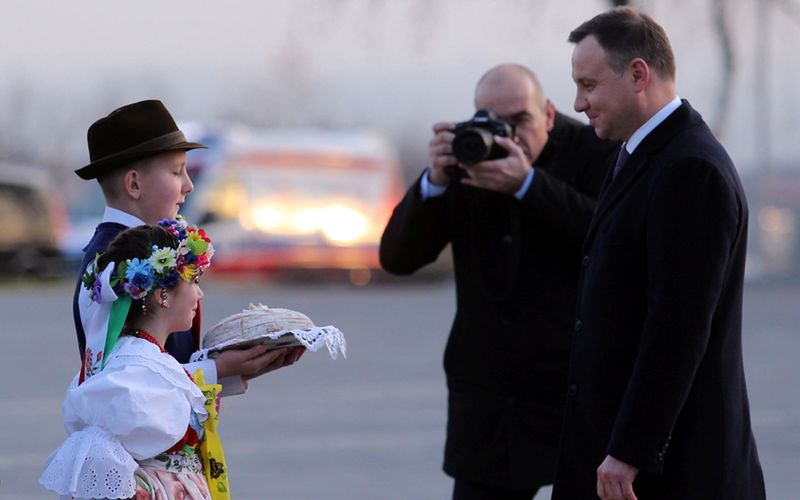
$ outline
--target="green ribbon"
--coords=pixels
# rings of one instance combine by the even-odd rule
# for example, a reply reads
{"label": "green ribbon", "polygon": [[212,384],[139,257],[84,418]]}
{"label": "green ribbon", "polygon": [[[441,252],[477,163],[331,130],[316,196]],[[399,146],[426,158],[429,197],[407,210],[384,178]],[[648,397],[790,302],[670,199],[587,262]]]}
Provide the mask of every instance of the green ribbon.
{"label": "green ribbon", "polygon": [[131,297],[127,295],[123,295],[114,301],[110,312],[104,352],[102,359],[101,369],[105,367],[108,358],[120,335],[123,326],[127,317],[132,301]]}

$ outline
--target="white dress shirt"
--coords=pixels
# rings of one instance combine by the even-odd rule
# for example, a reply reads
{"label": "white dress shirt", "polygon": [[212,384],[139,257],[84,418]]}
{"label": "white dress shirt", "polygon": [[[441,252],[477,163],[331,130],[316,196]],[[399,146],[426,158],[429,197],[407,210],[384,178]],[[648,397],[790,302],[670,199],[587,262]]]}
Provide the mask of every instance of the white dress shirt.
{"label": "white dress shirt", "polygon": [[630,139],[625,143],[625,147],[629,154],[632,154],[641,142],[659,125],[671,114],[683,104],[677,95],[631,135]]}

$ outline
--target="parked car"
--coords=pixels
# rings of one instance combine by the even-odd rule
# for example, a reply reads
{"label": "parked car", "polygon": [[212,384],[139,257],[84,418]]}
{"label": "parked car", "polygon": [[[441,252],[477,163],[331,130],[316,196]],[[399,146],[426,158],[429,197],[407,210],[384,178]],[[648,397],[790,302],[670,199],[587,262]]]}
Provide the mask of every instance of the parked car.
{"label": "parked car", "polygon": [[404,192],[402,172],[393,149],[385,139],[373,132],[304,129],[276,131],[239,131],[229,135],[219,143],[220,150],[213,163],[206,166],[197,184],[188,218],[206,227],[215,240],[214,272],[225,272],[287,269],[350,270],[353,282],[368,282],[373,271],[379,268],[378,248],[380,237],[392,210]]}
{"label": "parked car", "polygon": [[64,205],[52,185],[45,171],[32,166],[7,163],[0,163],[0,233],[0,275],[18,275],[33,274],[43,276],[53,275],[61,271],[63,261],[58,242],[66,221]]}

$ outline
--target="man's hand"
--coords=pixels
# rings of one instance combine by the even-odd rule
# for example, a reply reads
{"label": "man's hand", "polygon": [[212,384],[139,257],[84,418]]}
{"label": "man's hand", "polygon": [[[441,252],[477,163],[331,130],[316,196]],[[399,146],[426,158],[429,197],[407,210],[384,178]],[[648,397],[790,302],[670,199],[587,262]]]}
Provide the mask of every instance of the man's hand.
{"label": "man's hand", "polygon": [[448,184],[451,179],[446,167],[457,167],[458,163],[452,153],[452,143],[454,136],[452,131],[455,125],[449,122],[439,122],[433,125],[434,138],[429,142],[429,181],[433,184],[441,186]]}
{"label": "man's hand", "polygon": [[506,158],[482,162],[474,165],[465,167],[469,177],[461,180],[462,183],[470,186],[513,195],[520,189],[532,167],[523,150],[510,138],[495,136],[495,143],[510,153]]}
{"label": "man's hand", "polygon": [[248,349],[240,350],[233,349],[224,351],[215,359],[218,378],[238,375],[247,380],[257,377],[266,373],[292,364],[300,358],[306,348],[285,348],[269,350],[263,345],[258,345]]}
{"label": "man's hand", "polygon": [[639,471],[637,467],[632,466],[616,459],[608,455],[597,470],[597,495],[603,500],[637,500],[632,484]]}

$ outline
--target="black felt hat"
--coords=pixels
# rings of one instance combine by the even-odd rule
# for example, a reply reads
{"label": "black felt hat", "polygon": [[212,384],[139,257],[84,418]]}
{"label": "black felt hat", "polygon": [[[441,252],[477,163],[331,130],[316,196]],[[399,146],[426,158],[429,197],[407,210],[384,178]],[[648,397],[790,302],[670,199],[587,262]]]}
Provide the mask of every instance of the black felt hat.
{"label": "black felt hat", "polygon": [[118,167],[134,161],[165,152],[177,150],[188,150],[207,147],[202,144],[187,141],[184,135],[178,128],[174,120],[162,102],[157,100],[146,100],[121,107],[93,123],[88,130],[87,137],[90,160],[89,164],[75,171],[78,176],[85,180],[93,179]]}

